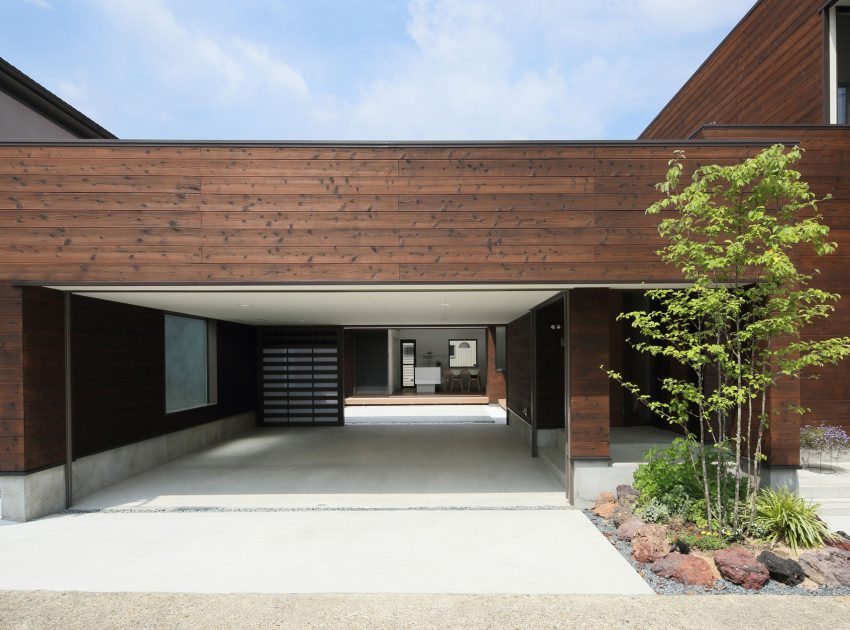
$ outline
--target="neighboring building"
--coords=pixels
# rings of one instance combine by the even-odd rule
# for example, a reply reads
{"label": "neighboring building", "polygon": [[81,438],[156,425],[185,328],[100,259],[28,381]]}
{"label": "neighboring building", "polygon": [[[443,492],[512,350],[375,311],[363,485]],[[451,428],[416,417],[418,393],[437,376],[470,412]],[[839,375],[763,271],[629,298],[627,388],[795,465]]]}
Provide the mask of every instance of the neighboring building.
{"label": "neighboring building", "polygon": [[[409,386],[410,356],[452,397],[454,368],[467,390],[474,371],[482,390],[462,393],[476,400],[505,400],[512,423],[537,452],[560,464],[569,498],[578,504],[630,476],[631,467],[613,465],[637,428],[652,424],[598,368],[604,363],[650,383],[672,367],[631,354],[614,315],[639,301],[645,284],[680,287],[682,279],[654,255],[660,243],[654,219],[645,215],[674,150],[685,149],[689,165],[741,160],[776,142],[807,148],[799,168],[817,193],[834,195],[821,209],[843,251],[849,251],[850,128],[842,126],[848,39],[844,2],[761,0],[635,142],[458,142],[454,143],[158,142],[105,139],[0,142],[0,459],[3,516],[25,520],[63,508],[66,500],[64,465],[69,456],[92,474],[72,476],[76,497],[163,461],[159,454],[129,464],[121,449],[189,427],[213,427],[222,436],[255,419],[260,424],[331,424],[343,422],[343,407]],[[767,474],[772,483],[794,481],[799,463],[799,417],[787,412],[788,401],[812,408],[812,416],[850,426],[850,364],[824,370],[822,379],[782,384],[773,391]],[[844,253],[823,261],[802,256],[804,269],[820,268],[819,285],[847,294]],[[850,306],[845,303],[817,334],[843,334],[850,324]]]}
{"label": "neighboring building", "polygon": [[114,135],[72,107],[67,103],[24,74],[4,60],[0,58],[0,140],[60,140],[80,138],[85,139],[116,139]]}

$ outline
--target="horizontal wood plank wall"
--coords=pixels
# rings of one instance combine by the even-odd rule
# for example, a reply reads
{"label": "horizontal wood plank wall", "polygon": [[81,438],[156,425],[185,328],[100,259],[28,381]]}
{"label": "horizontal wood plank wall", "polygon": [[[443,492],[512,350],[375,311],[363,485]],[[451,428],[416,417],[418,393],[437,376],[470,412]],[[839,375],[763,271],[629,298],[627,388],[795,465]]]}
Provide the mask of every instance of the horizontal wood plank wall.
{"label": "horizontal wood plank wall", "polygon": [[532,423],[532,398],[531,394],[532,382],[532,347],[531,314],[528,313],[508,324],[506,331],[507,403],[509,410],[530,424]]}
{"label": "horizontal wood plank wall", "polygon": [[824,0],[762,0],[732,32],[649,125],[640,137],[644,139],[687,138],[698,126],[709,123],[730,124],[817,124],[825,122],[824,101],[824,16],[819,10]]}
{"label": "horizontal wood plank wall", "polygon": [[34,470],[59,463],[65,460],[64,296],[60,291],[35,287],[24,287],[22,292],[23,304],[24,408],[25,470]]}
{"label": "horizontal wood plank wall", "polygon": [[610,313],[608,289],[575,289],[570,291],[569,303],[570,417],[570,454],[572,458],[609,457],[610,413],[610,384],[607,375],[599,366],[610,365],[609,357]]}
{"label": "horizontal wood plank wall", "polygon": [[507,396],[505,374],[503,371],[496,371],[496,326],[488,326],[486,334],[487,352],[486,364],[487,366],[486,382],[485,387],[489,403],[495,404],[502,400],[506,400]]}
{"label": "horizontal wood plank wall", "polygon": [[0,472],[16,472],[24,469],[24,424],[23,333],[23,310],[22,289],[5,284],[0,283]]}
{"label": "horizontal wood plank wall", "polygon": [[256,403],[256,342],[253,328],[226,322],[217,322],[218,403],[201,408],[165,414],[164,321],[162,311],[74,295],[72,299],[72,380],[74,408],[74,456],[83,456],[252,410]]}
{"label": "horizontal wood plank wall", "polygon": [[[194,146],[143,146],[119,143],[107,146],[0,146],[0,281],[152,283],[433,282],[634,282],[677,279],[675,272],[657,260],[656,217],[647,217],[643,210],[659,196],[652,186],[664,177],[668,158],[683,144],[657,144],[356,147]],[[750,143],[685,143],[695,164],[737,160],[759,149]]]}

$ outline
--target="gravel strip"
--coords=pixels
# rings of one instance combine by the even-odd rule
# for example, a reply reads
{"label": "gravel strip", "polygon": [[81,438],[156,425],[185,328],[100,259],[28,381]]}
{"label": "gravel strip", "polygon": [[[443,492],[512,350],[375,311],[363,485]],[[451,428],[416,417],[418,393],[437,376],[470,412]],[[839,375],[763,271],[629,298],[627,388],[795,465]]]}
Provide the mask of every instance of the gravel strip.
{"label": "gravel strip", "polygon": [[427,595],[295,595],[124,593],[32,592],[0,592],[0,627],[7,629],[89,630],[103,628],[158,630],[193,629],[237,630],[270,628],[303,629],[426,629],[430,630],[561,629],[704,630],[803,628],[807,630],[833,630],[846,626],[850,611],[848,598],[820,598],[816,601],[792,597],[708,597],[661,598],[641,596]]}
{"label": "gravel strip", "polygon": [[584,513],[656,593],[666,595],[784,595],[808,597],[817,596],[850,596],[850,588],[846,587],[809,589],[801,586],[790,586],[771,580],[760,590],[751,590],[722,579],[716,580],[714,589],[708,589],[698,586],[688,586],[674,580],[660,577],[650,569],[650,564],[637,562],[631,557],[631,543],[617,539],[613,523],[595,515],[589,510],[583,510]]}

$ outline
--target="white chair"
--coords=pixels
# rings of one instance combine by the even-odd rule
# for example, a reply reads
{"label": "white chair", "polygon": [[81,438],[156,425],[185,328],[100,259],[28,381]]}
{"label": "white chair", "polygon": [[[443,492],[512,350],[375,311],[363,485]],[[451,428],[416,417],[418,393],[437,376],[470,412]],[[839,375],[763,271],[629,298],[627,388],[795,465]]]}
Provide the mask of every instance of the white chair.
{"label": "white chair", "polygon": [[471,391],[471,386],[474,380],[477,390],[480,393],[482,390],[480,376],[480,368],[471,368],[468,373],[467,392]]}
{"label": "white chair", "polygon": [[451,377],[450,382],[449,391],[454,391],[454,386],[456,382],[459,386],[462,393],[464,391],[463,384],[461,377],[462,373],[462,370],[458,368],[450,368]]}

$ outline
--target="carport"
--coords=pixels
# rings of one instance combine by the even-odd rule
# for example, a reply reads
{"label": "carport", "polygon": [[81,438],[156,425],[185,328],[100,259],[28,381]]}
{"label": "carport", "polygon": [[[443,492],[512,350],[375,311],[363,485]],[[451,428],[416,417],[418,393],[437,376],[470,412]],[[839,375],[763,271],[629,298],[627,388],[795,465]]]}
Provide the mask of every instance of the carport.
{"label": "carport", "polygon": [[[70,323],[67,417],[74,439],[69,445],[71,508],[81,511],[117,510],[272,509],[565,506],[563,474],[535,458],[528,424],[516,417],[512,422],[405,422],[405,410],[381,425],[362,422],[363,408],[357,406],[358,422],[344,424],[344,395],[351,386],[346,331],[383,327],[450,327],[456,331],[474,327],[487,330],[487,391],[477,398],[505,404],[505,375],[496,371],[495,330],[562,292],[562,287],[503,286],[358,288],[349,286],[243,287],[52,287],[65,292]],[[204,354],[209,381],[200,385],[209,398],[191,408],[191,390],[169,409],[169,319],[207,323]],[[143,330],[165,318],[165,357],[149,350],[162,341]],[[178,342],[178,368],[191,371],[197,363],[188,344]],[[124,343],[140,359],[127,369],[115,349]],[[164,413],[153,413],[161,403],[159,361],[166,363]],[[186,378],[181,387],[198,389],[198,383]],[[456,416],[476,407],[463,405]],[[483,417],[492,412],[479,404]],[[217,416],[204,416],[221,407]],[[142,428],[149,418],[152,430]]]}

